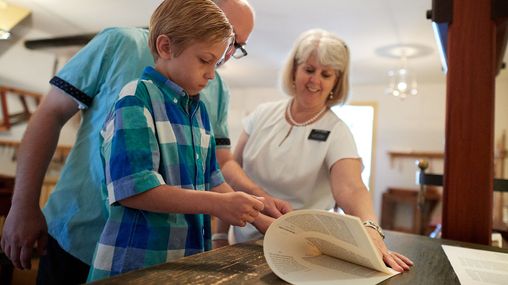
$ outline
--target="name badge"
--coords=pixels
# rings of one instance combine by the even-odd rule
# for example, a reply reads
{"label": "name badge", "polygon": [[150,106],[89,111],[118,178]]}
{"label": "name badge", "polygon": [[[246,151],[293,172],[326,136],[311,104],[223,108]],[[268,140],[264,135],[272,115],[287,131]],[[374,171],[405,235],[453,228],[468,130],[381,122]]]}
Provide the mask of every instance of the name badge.
{"label": "name badge", "polygon": [[309,135],[308,138],[310,140],[322,141],[326,141],[330,133],[330,131],[325,130],[313,129]]}

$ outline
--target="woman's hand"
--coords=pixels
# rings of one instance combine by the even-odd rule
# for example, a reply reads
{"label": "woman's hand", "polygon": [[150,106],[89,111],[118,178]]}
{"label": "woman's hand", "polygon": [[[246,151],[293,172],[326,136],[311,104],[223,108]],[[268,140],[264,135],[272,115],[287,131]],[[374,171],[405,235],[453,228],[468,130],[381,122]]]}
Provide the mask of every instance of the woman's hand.
{"label": "woman's hand", "polygon": [[403,255],[393,251],[389,251],[379,233],[373,229],[367,227],[367,231],[371,238],[374,244],[382,256],[384,263],[396,271],[401,272],[410,270],[410,266],[414,265],[412,261],[408,258]]}

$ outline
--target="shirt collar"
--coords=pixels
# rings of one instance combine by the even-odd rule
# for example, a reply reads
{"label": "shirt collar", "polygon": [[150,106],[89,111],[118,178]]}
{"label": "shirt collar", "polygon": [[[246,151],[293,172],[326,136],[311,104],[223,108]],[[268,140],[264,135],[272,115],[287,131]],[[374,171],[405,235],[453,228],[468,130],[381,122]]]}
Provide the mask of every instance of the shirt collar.
{"label": "shirt collar", "polygon": [[146,66],[143,72],[142,79],[150,80],[156,84],[165,94],[169,95],[171,99],[175,104],[179,104],[183,106],[187,106],[189,100],[195,104],[199,101],[200,93],[195,96],[189,96],[185,91],[185,90],[151,66]]}
{"label": "shirt collar", "polygon": [[149,65],[148,67],[145,67],[143,74],[143,79],[148,79],[153,81],[156,85],[160,87],[165,86],[175,93],[176,95],[181,96],[186,96],[187,94],[180,86],[166,77],[158,71]]}

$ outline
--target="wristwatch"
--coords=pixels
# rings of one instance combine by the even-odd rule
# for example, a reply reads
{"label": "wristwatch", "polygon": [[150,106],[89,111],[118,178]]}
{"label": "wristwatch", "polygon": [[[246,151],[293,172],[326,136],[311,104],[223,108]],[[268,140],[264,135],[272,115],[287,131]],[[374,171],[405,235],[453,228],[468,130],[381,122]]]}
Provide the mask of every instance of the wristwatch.
{"label": "wristwatch", "polygon": [[380,236],[381,236],[384,240],[385,236],[380,226],[374,222],[370,220],[368,220],[361,223],[366,227],[369,227],[377,231]]}

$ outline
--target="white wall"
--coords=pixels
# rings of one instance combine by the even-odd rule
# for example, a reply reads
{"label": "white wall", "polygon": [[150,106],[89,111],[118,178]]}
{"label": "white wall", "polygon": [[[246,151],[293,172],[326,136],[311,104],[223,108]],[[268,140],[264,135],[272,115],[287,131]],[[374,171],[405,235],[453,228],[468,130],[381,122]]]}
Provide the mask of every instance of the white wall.
{"label": "white wall", "polygon": [[[416,166],[414,159],[399,159],[391,162],[388,151],[444,151],[444,142],[445,84],[441,84],[420,84],[418,96],[408,98],[402,101],[389,95],[383,93],[385,86],[365,86],[353,87],[352,101],[376,101],[378,106],[376,138],[375,149],[376,153],[374,165],[374,197],[376,212],[380,212],[381,194],[390,187],[417,189],[415,181]],[[441,161],[431,161],[432,170],[438,173],[443,171]]]}

